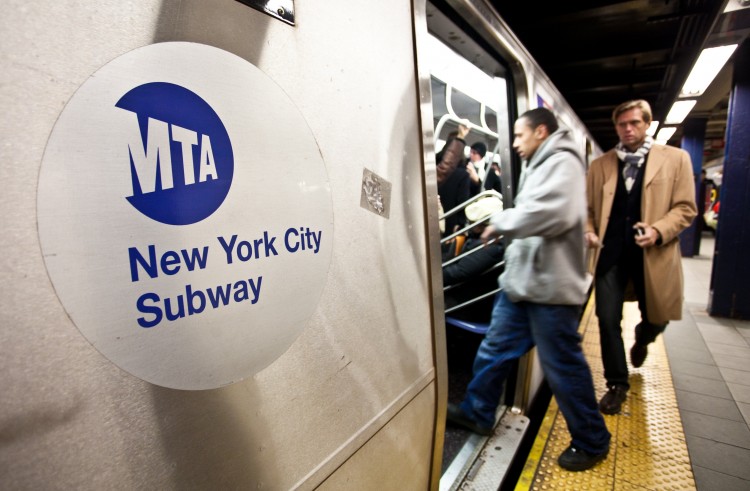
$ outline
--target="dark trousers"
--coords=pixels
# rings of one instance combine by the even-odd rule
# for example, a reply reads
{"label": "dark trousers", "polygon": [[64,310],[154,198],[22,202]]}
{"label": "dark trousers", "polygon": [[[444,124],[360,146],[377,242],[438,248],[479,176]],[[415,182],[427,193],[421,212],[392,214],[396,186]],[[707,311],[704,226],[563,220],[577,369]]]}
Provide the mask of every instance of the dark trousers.
{"label": "dark trousers", "polygon": [[604,375],[608,386],[617,385],[629,388],[628,377],[628,368],[624,344],[622,337],[622,316],[625,293],[628,282],[632,281],[641,314],[641,322],[635,327],[635,343],[643,346],[653,342],[657,336],[665,330],[666,324],[660,325],[649,323],[647,315],[644,284],[643,261],[641,256],[613,266],[606,272],[598,273],[595,279],[595,290],[596,312],[599,322],[601,351],[604,369]]}

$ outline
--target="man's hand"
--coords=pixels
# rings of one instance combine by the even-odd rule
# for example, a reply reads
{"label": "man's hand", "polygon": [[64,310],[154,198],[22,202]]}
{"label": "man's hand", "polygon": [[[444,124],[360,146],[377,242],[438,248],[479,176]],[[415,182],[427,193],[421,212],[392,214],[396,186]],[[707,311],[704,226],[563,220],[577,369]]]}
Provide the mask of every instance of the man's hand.
{"label": "man's hand", "polygon": [[480,183],[480,179],[477,173],[473,163],[470,161],[466,164],[466,169],[470,179],[472,183],[476,185],[476,184]]}
{"label": "man's hand", "polygon": [[490,240],[500,235],[495,229],[492,225],[487,225],[481,234],[480,239],[485,246]]}
{"label": "man's hand", "polygon": [[659,232],[645,222],[639,222],[634,225],[635,239],[636,244],[640,247],[644,248],[655,246],[660,237]]}
{"label": "man's hand", "polygon": [[470,129],[468,126],[463,124],[459,124],[458,127],[457,136],[458,138],[463,140],[467,136],[470,131]]}
{"label": "man's hand", "polygon": [[601,243],[598,237],[595,233],[591,232],[586,232],[584,236],[587,248],[594,248],[601,247]]}

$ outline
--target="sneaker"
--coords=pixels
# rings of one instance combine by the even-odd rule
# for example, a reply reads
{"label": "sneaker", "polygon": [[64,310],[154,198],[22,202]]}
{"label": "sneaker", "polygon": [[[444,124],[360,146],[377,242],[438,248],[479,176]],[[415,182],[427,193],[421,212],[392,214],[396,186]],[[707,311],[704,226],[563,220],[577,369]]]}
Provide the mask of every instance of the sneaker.
{"label": "sneaker", "polygon": [[609,389],[607,393],[603,396],[599,403],[599,408],[602,413],[610,415],[617,414],[621,411],[622,404],[623,404],[627,397],[627,393],[628,389],[623,386],[618,385],[612,385]]}
{"label": "sneaker", "polygon": [[449,402],[447,412],[447,420],[466,429],[478,434],[486,436],[491,434],[493,429],[492,427],[484,427],[477,424],[474,420],[464,413],[458,405],[450,403]]}
{"label": "sneaker", "polygon": [[640,345],[636,343],[631,348],[630,353],[631,363],[633,367],[637,368],[642,366],[648,354],[648,345]]}
{"label": "sneaker", "polygon": [[558,462],[561,467],[569,471],[575,471],[573,472],[583,471],[591,468],[607,457],[609,448],[603,452],[598,454],[592,454],[583,450],[575,448],[572,444],[558,457]]}

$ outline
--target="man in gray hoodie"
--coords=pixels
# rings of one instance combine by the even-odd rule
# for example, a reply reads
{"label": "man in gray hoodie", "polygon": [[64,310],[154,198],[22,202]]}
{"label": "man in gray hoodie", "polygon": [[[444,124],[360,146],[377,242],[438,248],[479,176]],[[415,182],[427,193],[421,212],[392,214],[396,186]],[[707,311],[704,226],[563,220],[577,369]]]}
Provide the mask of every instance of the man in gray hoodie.
{"label": "man in gray hoodie", "polygon": [[537,108],[522,114],[515,123],[513,147],[525,162],[514,207],[495,214],[482,236],[483,240],[503,234],[509,242],[505,254],[506,267],[499,280],[502,290],[497,296],[489,329],[475,356],[472,379],[460,405],[448,405],[448,420],[486,436],[492,432],[504,382],[514,362],[535,346],[546,379],[565,419],[572,438],[571,444],[557,460],[563,468],[573,471],[587,470],[606,458],[611,436],[598,409],[590,369],[583,355],[578,327],[581,306],[586,296],[584,229],[586,217],[585,167],[569,132],[559,128],[555,116],[546,108]]}

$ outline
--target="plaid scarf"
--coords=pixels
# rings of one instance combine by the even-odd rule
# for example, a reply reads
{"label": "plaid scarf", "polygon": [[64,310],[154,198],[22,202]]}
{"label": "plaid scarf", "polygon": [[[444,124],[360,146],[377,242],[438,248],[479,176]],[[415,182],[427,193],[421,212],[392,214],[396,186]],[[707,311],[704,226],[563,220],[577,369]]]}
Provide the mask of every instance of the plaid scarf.
{"label": "plaid scarf", "polygon": [[631,191],[639,169],[645,161],[646,156],[650,150],[653,140],[651,136],[647,136],[642,144],[635,152],[631,152],[620,142],[616,145],[615,150],[619,159],[624,162],[623,177],[625,186],[628,193]]}

